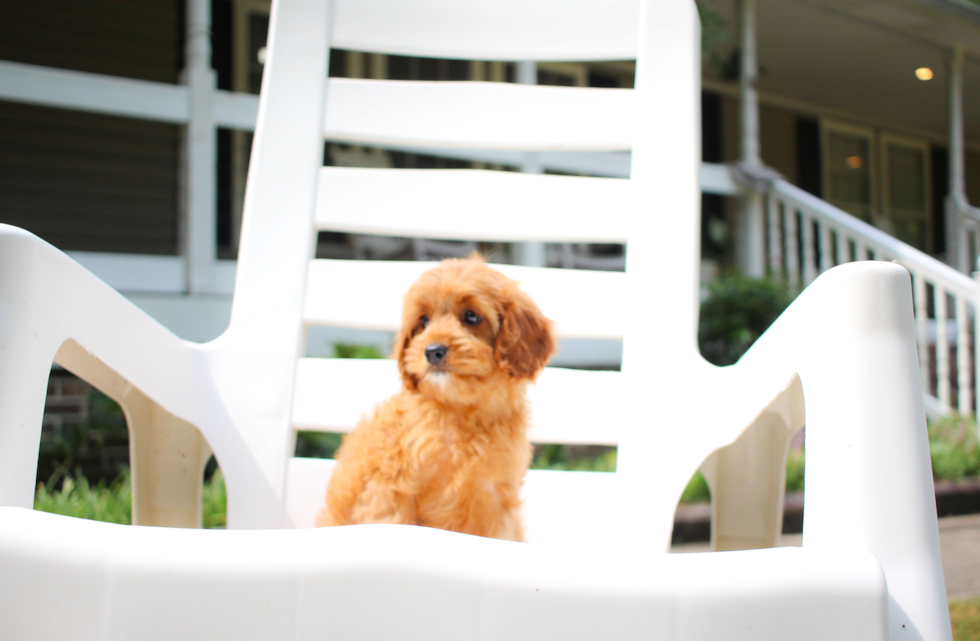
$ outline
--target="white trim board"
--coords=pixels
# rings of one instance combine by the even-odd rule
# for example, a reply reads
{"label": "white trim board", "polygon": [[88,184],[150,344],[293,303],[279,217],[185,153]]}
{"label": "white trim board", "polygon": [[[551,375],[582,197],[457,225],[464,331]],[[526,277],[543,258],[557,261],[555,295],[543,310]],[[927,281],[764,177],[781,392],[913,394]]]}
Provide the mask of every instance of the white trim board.
{"label": "white trim board", "polygon": [[[0,99],[38,105],[180,124],[188,123],[190,110],[190,94],[188,86],[115,77],[0,60]],[[216,126],[254,131],[258,110],[258,96],[215,89],[214,112]]]}
{"label": "white trim board", "polygon": [[[183,294],[187,291],[187,282],[186,263],[183,257],[153,255],[68,251],[68,255],[77,262],[116,290],[126,293]],[[231,260],[219,260],[214,263],[214,290],[209,294],[220,295],[231,295],[234,290],[237,261]]]}

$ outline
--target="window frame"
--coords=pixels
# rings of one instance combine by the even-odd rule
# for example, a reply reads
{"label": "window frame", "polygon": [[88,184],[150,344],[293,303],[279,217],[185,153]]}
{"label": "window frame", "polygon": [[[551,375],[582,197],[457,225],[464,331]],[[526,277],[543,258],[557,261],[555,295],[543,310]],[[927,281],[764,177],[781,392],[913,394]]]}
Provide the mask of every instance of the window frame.
{"label": "window frame", "polygon": [[821,118],[820,123],[821,167],[821,184],[822,198],[835,206],[844,209],[840,204],[845,201],[831,199],[832,171],[830,153],[830,135],[835,134],[840,134],[866,140],[869,154],[868,162],[869,188],[869,219],[864,221],[873,224],[880,211],[879,184],[878,176],[879,170],[878,153],[876,141],[877,137],[874,128],[826,118]]}

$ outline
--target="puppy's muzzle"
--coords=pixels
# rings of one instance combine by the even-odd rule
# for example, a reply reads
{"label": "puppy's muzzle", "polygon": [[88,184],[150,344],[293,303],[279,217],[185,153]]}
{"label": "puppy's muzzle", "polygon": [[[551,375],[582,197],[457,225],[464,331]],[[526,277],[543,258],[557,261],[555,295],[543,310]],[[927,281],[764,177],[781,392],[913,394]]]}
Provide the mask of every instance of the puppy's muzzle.
{"label": "puppy's muzzle", "polygon": [[444,362],[445,359],[448,352],[448,346],[441,344],[430,344],[425,349],[425,357],[428,362],[433,365],[438,365]]}

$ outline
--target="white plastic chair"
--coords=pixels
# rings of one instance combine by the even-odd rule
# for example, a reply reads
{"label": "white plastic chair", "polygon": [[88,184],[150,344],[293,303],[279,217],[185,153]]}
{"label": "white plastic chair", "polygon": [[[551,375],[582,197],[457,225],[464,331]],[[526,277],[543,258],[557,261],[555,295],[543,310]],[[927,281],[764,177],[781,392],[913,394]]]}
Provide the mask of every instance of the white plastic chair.
{"label": "white plastic chair", "polygon": [[[488,638],[950,639],[913,330],[909,275],[896,265],[864,262],[834,269],[813,283],[736,366],[715,369],[697,353],[699,44],[697,11],[690,0],[497,0],[488,3],[447,0],[276,0],[249,178],[233,311],[229,331],[208,345],[181,341],[62,253],[23,230],[0,227],[0,618],[0,637],[26,639]],[[311,525],[329,477],[330,462],[292,458],[296,429],[348,430],[363,411],[398,387],[393,362],[302,359],[304,326],[321,324],[394,329],[403,292],[426,264],[311,260],[317,229],[463,240],[629,243],[626,273],[500,267],[523,282],[564,336],[624,338],[622,372],[546,371],[532,391],[535,442],[614,444],[620,448],[617,473],[531,472],[525,486],[528,539],[550,545],[516,544],[409,526],[285,529]],[[131,429],[135,524],[198,527],[202,465],[213,450],[227,481],[229,531],[114,526],[31,511],[46,379],[53,359],[121,402]],[[326,79],[329,47],[400,54],[480,59],[588,60],[637,58],[636,90]],[[340,141],[472,148],[632,150],[631,180],[463,171],[321,168],[323,136]],[[789,437],[804,424],[808,425],[804,547],[667,556],[675,507],[687,480],[700,465],[713,488],[713,545],[720,550],[773,547],[779,541],[784,457]]]}

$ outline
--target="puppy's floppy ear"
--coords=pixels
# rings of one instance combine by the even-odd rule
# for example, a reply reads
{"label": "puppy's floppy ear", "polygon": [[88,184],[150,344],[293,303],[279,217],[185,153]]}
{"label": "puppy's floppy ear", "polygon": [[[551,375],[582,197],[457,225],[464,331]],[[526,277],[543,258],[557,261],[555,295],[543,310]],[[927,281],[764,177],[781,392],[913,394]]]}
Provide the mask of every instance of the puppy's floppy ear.
{"label": "puppy's floppy ear", "polygon": [[418,379],[406,370],[404,358],[404,353],[412,338],[413,325],[404,320],[394,339],[392,349],[391,358],[396,359],[399,372],[404,385],[408,389],[416,389],[418,384]]}
{"label": "puppy's floppy ear", "polygon": [[497,365],[504,373],[513,378],[533,380],[555,352],[555,344],[552,333],[551,321],[544,316],[530,297],[515,287],[503,301],[501,308],[501,325],[496,338],[494,349],[494,355]]}

